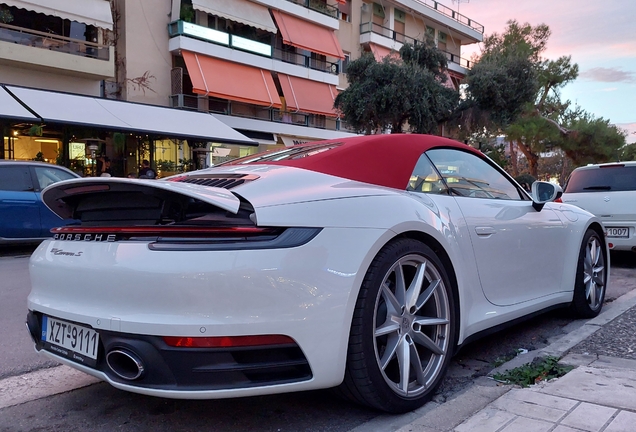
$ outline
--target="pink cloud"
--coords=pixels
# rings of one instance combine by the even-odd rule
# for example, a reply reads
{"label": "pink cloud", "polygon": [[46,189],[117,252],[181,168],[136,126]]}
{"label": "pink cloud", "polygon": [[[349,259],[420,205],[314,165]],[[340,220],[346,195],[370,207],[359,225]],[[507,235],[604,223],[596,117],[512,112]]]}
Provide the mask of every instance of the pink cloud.
{"label": "pink cloud", "polygon": [[[576,63],[578,57],[587,57],[618,58],[636,55],[636,35],[634,31],[633,17],[636,16],[636,1],[607,0],[600,2],[583,2],[576,0],[543,0],[521,1],[486,0],[471,0],[471,2],[461,4],[461,13],[484,25],[486,35],[504,32],[508,20],[514,19],[521,23],[528,23],[534,26],[544,23],[548,25],[552,32],[545,55],[552,58],[564,55],[572,55]],[[457,4],[453,3],[448,5],[456,10]],[[471,47],[468,51],[475,52],[475,48]]]}
{"label": "pink cloud", "polygon": [[616,126],[621,129],[625,130],[627,132],[626,141],[628,143],[636,143],[636,122],[631,122],[633,123],[617,123]]}
{"label": "pink cloud", "polygon": [[590,81],[609,82],[628,82],[626,83],[636,82],[636,72],[626,71],[622,70],[622,68],[614,68],[596,67],[580,72],[579,77]]}

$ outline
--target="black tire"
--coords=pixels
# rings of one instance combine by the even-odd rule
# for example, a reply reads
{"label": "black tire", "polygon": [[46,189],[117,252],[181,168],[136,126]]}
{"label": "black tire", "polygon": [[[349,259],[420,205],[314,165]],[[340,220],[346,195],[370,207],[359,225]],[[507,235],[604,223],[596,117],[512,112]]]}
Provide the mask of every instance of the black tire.
{"label": "black tire", "polygon": [[581,318],[591,318],[597,316],[601,311],[605,295],[607,282],[607,258],[605,244],[597,232],[589,228],[585,235],[581,246],[578,260],[575,284],[571,308],[576,315]]}
{"label": "black tire", "polygon": [[390,242],[376,256],[366,275],[359,293],[353,317],[349,341],[345,378],[339,389],[339,393],[358,403],[391,413],[401,413],[413,410],[421,406],[430,399],[442,380],[454,350],[456,329],[455,298],[445,268],[432,249],[417,240],[402,238]]}

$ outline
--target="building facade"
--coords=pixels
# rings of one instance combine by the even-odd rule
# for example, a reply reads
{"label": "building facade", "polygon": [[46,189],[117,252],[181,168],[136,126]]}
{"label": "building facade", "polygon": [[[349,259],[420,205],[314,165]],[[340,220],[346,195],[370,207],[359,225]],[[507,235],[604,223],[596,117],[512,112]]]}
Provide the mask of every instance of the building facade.
{"label": "building facade", "polygon": [[[348,63],[369,51],[378,59],[397,51],[405,43],[417,43],[429,37],[446,53],[449,63],[449,81],[456,89],[471,63],[461,57],[461,46],[482,41],[484,26],[433,0],[150,0],[43,0],[28,2],[8,0],[0,4],[0,83],[78,93],[91,96],[173,108],[193,114],[210,113],[223,124],[252,141],[189,139],[185,136],[148,134],[148,127],[137,133],[125,130],[125,165],[130,166],[141,157],[152,159],[154,165],[167,174],[191,165],[191,158],[200,158],[198,166],[214,164],[265,149],[311,141],[349,136],[353,133],[332,107],[337,93],[347,87],[346,70]],[[51,27],[47,21],[55,21],[58,32],[52,38],[64,49],[45,45]],[[36,26],[17,16],[25,13],[36,14],[42,22]],[[25,32],[41,42],[32,45],[8,39],[24,37]],[[4,9],[16,17],[12,23],[2,23]],[[115,140],[107,140],[112,148],[122,147]],[[67,12],[59,13],[59,5],[65,5]]]}
{"label": "building facade", "polygon": [[[370,1],[356,0],[170,0],[157,7],[159,2],[150,0],[128,1],[119,0],[116,4],[124,37],[119,39],[118,52],[126,61],[126,77],[151,77],[152,93],[140,86],[125,89],[128,99],[166,101],[173,107],[214,113],[219,119],[265,146],[284,145],[350,135],[352,132],[333,109],[334,97],[348,85],[345,73],[348,62],[370,51],[379,59],[399,49],[403,43],[416,43],[430,36],[448,57],[450,83],[457,88],[471,63],[461,57],[461,46],[482,41],[484,26],[433,0]],[[247,148],[237,154],[234,150],[226,156],[212,151],[212,163],[253,151]]]}

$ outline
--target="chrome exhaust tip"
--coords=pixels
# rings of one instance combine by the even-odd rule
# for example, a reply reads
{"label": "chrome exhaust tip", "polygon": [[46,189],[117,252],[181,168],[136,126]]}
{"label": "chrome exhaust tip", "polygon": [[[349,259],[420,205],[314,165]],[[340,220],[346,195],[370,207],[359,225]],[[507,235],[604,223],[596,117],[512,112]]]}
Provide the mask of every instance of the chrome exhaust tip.
{"label": "chrome exhaust tip", "polygon": [[36,337],[33,330],[31,328],[28,321],[24,323],[25,324],[28,332],[33,342],[33,343],[37,345],[39,342]]}
{"label": "chrome exhaust tip", "polygon": [[40,324],[35,314],[31,310],[27,315],[26,321],[25,323],[29,334],[37,349],[39,350],[41,346],[42,341],[40,340],[41,336]]}
{"label": "chrome exhaust tip", "polygon": [[106,356],[106,362],[110,369],[120,378],[130,381],[135,380],[143,376],[145,368],[142,362],[136,354],[124,349],[115,349],[108,352]]}

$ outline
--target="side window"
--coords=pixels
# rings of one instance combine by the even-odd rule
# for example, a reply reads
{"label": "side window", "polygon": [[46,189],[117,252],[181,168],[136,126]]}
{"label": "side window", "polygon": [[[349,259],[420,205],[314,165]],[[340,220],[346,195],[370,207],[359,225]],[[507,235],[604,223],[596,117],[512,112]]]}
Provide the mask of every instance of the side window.
{"label": "side window", "polygon": [[420,192],[438,194],[447,194],[448,191],[442,179],[427,156],[423,153],[420,157],[412,173],[407,187],[407,191]]}
{"label": "side window", "polygon": [[0,166],[0,190],[11,191],[32,191],[34,190],[28,165],[27,166]]}
{"label": "side window", "polygon": [[473,154],[455,149],[433,149],[426,153],[445,180],[451,194],[468,197],[498,199],[512,199],[517,200],[524,199],[516,185],[515,185],[499,171],[484,160]]}
{"label": "side window", "polygon": [[55,183],[59,181],[64,180],[75,178],[72,174],[67,173],[67,172],[56,168],[50,167],[35,167],[35,171],[37,179],[39,184],[39,188],[43,189],[51,184]]}

